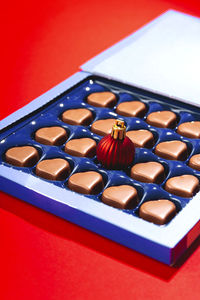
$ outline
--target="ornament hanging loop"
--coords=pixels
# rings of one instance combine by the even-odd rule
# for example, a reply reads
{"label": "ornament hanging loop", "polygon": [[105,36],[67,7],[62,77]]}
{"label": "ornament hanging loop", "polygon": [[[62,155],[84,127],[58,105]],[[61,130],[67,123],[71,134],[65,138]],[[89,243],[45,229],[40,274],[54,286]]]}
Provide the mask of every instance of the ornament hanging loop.
{"label": "ornament hanging loop", "polygon": [[123,140],[125,138],[126,134],[126,126],[124,125],[124,121],[117,119],[114,124],[112,128],[111,136],[115,139]]}

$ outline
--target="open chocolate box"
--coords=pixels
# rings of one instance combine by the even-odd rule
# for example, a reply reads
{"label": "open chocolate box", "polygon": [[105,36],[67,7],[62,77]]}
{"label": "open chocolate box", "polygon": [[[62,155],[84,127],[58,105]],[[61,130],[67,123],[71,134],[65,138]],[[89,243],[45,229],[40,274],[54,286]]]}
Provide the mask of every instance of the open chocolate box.
{"label": "open chocolate box", "polygon": [[[167,264],[173,265],[198,236],[200,231],[200,202],[199,195],[200,167],[199,156],[194,156],[200,153],[200,109],[199,104],[200,88],[197,83],[198,62],[191,55],[191,50],[200,51],[200,45],[196,42],[200,32],[200,24],[199,19],[173,11],[169,11],[126,39],[107,50],[84,65],[82,70],[0,122],[0,184],[1,190],[54,214]],[[106,133],[110,133],[111,125],[116,119],[123,120],[126,126],[127,134],[136,146],[134,161],[129,167],[118,170],[104,168],[98,161],[95,152],[96,146]],[[127,191],[123,199],[123,190],[111,190],[106,201],[105,191],[112,187],[120,187],[125,185],[130,187],[136,193],[131,197],[132,205],[126,204]],[[163,212],[159,205],[163,199],[168,200]],[[180,69],[181,63],[185,63],[185,73]],[[188,51],[188,43],[193,44]],[[183,51],[177,52],[182,45]],[[145,47],[151,43],[150,49]],[[118,200],[113,199],[119,194]],[[146,167],[152,161],[153,165]],[[86,142],[82,144],[83,137]],[[91,174],[98,177],[92,178]]]}

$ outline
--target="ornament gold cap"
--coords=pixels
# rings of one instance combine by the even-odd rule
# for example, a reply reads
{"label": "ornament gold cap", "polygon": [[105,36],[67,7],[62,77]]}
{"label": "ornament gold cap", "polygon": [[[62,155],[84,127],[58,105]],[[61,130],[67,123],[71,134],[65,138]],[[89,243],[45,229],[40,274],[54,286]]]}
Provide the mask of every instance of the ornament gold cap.
{"label": "ornament gold cap", "polygon": [[124,121],[122,120],[117,119],[114,124],[112,128],[111,136],[115,139],[123,140],[125,138],[126,134],[126,126],[124,125]]}

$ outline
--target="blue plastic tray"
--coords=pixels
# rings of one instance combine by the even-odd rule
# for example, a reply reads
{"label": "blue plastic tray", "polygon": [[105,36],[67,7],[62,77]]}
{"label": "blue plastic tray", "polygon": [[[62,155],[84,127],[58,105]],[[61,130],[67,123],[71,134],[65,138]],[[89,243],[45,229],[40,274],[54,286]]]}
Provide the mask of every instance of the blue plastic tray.
{"label": "blue plastic tray", "polygon": [[[161,110],[171,110],[176,113],[179,121],[178,125],[184,122],[195,120],[200,120],[200,109],[186,104],[140,90],[123,84],[97,77],[85,72],[79,72],[4,120],[0,124],[0,186],[1,190],[63,218],[82,226],[167,264],[173,264],[190,245],[194,239],[198,236],[200,228],[199,217],[200,208],[199,193],[192,199],[178,197],[168,193],[164,189],[164,185],[167,179],[174,176],[185,174],[194,174],[200,181],[200,172],[192,169],[187,166],[189,158],[196,153],[200,153],[200,140],[185,138],[177,134],[175,129],[162,129],[150,126],[145,121],[146,116],[151,112]],[[162,163],[165,168],[166,179],[160,184],[146,184],[132,179],[129,175],[130,169],[123,171],[106,170],[99,165],[96,158],[81,158],[70,156],[64,152],[64,146],[46,146],[34,141],[34,133],[39,127],[59,125],[66,129],[69,135],[68,139],[83,137],[91,137],[99,142],[102,137],[92,133],[89,126],[73,126],[65,123],[59,118],[66,109],[84,107],[92,111],[95,120],[110,118],[119,118],[124,120],[127,126],[127,130],[138,129],[148,129],[154,134],[155,146],[151,149],[137,148],[134,163],[150,161],[157,161]],[[108,206],[101,202],[101,193],[97,195],[81,195],[68,189],[67,184],[68,178],[63,181],[50,181],[37,177],[35,173],[35,165],[31,168],[23,168],[11,166],[5,162],[4,155],[5,151],[11,147],[21,145],[32,145],[37,148],[40,154],[40,160],[57,157],[66,158],[70,164],[72,171],[70,175],[74,173],[89,170],[97,170],[103,175],[105,187],[121,184],[130,184],[137,189],[140,201],[138,206],[132,210],[121,210]],[[128,118],[117,115],[115,109],[97,108],[87,104],[86,97],[91,93],[106,90],[113,91],[117,96],[118,100],[117,104],[124,101],[139,100],[145,103],[148,108],[144,118]],[[150,223],[139,218],[138,209],[141,204],[147,200],[163,198],[173,201],[177,208],[177,215],[169,224],[160,226]],[[154,150],[157,143],[174,139],[183,141],[187,144],[189,152],[187,160],[183,162],[166,160],[155,155]]]}

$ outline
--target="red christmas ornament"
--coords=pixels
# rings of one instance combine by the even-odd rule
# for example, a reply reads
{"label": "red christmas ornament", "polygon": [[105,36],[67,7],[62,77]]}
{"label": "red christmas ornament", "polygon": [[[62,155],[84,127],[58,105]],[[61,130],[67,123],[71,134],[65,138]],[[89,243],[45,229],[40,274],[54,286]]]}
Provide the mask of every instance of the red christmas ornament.
{"label": "red christmas ornament", "polygon": [[102,138],[97,147],[97,158],[100,163],[106,168],[113,169],[122,169],[126,168],[132,164],[134,157],[135,152],[135,148],[133,143],[126,135],[126,128],[124,124],[124,121],[120,120],[116,120],[114,125],[113,126],[111,134],[108,135],[103,138]]}

